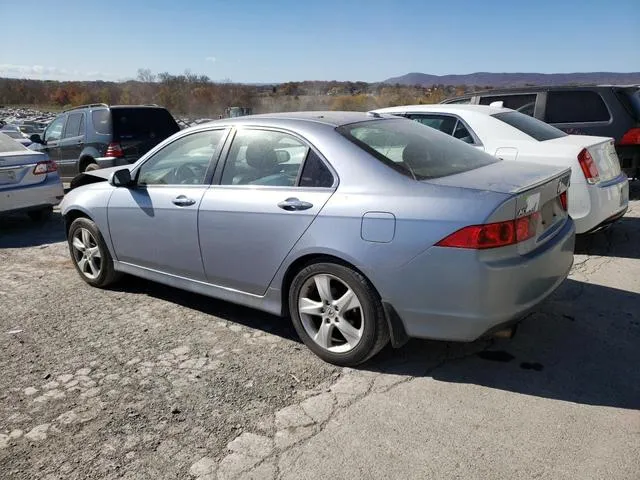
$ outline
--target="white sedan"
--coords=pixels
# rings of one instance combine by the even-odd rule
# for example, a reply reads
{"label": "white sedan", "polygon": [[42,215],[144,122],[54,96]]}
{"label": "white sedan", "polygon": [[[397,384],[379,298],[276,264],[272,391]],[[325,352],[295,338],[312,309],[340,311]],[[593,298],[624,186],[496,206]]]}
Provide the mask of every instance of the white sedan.
{"label": "white sedan", "polygon": [[44,220],[51,212],[54,205],[58,204],[63,197],[63,186],[55,162],[49,160],[46,154],[30,150],[1,132],[0,134],[0,214],[11,212],[25,212],[34,220]]}
{"label": "white sedan", "polygon": [[628,208],[629,188],[627,176],[622,173],[612,138],[580,135],[568,135],[560,130],[541,121],[513,110],[496,106],[446,104],[442,105],[424,105],[402,106],[380,109],[375,113],[387,113],[406,117],[442,131],[506,161],[523,161],[543,164],[571,166],[572,171],[568,199],[568,211],[575,221],[577,234],[596,231],[621,218]]}

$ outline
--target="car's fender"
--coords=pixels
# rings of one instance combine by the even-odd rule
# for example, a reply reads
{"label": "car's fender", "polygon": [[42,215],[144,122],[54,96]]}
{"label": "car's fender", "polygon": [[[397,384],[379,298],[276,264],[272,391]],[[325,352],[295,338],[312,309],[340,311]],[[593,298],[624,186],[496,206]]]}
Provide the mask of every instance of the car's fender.
{"label": "car's fender", "polygon": [[101,182],[82,186],[72,190],[67,193],[60,204],[60,211],[62,216],[67,220],[72,213],[78,212],[94,221],[98,227],[113,258],[117,258],[114,250],[109,232],[107,210],[109,200],[115,188],[106,182]]}

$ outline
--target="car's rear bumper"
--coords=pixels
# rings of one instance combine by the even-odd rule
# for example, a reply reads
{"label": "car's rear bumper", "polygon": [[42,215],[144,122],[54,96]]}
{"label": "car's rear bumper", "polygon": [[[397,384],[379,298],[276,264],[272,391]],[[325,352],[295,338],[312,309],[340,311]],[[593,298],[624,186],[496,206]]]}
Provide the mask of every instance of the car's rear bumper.
{"label": "car's rear bumper", "polygon": [[[507,256],[488,261],[482,260],[482,253],[475,250],[433,247],[402,268],[388,285],[387,295],[383,292],[383,300],[393,306],[409,337],[459,341],[473,341],[492,329],[524,317],[559,286],[567,276],[572,265],[575,239],[575,229],[572,220],[568,219],[560,232],[552,239],[534,251],[517,258]],[[394,282],[398,287],[391,287]]]}
{"label": "car's rear bumper", "polygon": [[630,178],[640,179],[640,145],[616,145],[616,150],[621,167],[624,173]]}
{"label": "car's rear bumper", "polygon": [[621,173],[618,177],[595,185],[578,184],[570,186],[569,193],[569,211],[576,225],[576,233],[581,234],[591,232],[599,229],[602,225],[609,224],[621,217],[628,208],[629,186],[626,174]]}
{"label": "car's rear bumper", "polygon": [[4,189],[0,191],[0,212],[5,213],[16,211],[26,210],[56,205],[60,202],[64,195],[62,183],[58,174],[48,174],[43,182],[37,184],[24,186],[17,185],[9,189]]}
{"label": "car's rear bumper", "polygon": [[102,168],[108,168],[117,166],[128,165],[135,162],[137,159],[122,157],[99,157],[95,159],[97,164]]}

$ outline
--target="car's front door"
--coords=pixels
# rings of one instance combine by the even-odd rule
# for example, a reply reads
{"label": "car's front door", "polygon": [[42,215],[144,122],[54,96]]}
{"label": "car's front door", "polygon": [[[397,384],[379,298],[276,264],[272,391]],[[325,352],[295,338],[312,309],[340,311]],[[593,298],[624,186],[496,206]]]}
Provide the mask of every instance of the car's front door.
{"label": "car's front door", "polygon": [[209,186],[220,150],[228,131],[223,128],[192,133],[178,138],[155,153],[132,172],[135,184],[129,188],[118,187],[111,196],[108,206],[109,230],[116,256],[118,261],[174,275],[197,280],[205,280],[198,238],[198,210],[204,193]]}
{"label": "car's front door", "polygon": [[43,133],[42,137],[43,143],[39,150],[48,154],[50,160],[58,161],[60,158],[59,145],[62,135],[67,115],[65,114],[57,117],[49,124]]}
{"label": "car's front door", "polygon": [[83,148],[85,133],[85,125],[84,112],[77,112],[73,113],[69,113],[67,119],[61,140],[59,142],[59,149],[60,155],[57,161],[61,176],[66,179],[72,178],[79,173],[78,168],[79,158]]}
{"label": "car's front door", "polygon": [[221,179],[204,193],[198,219],[203,262],[207,279],[212,284],[263,296],[282,262],[334,192],[337,180],[319,154],[302,139],[289,133],[269,130],[243,128],[236,132],[222,172],[215,175]]}

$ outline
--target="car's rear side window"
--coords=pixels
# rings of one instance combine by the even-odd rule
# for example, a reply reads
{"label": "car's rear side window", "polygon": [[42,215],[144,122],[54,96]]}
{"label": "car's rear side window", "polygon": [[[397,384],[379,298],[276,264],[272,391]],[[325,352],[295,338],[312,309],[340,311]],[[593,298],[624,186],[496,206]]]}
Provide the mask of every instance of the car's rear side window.
{"label": "car's rear side window", "polygon": [[545,121],[549,123],[574,123],[593,122],[610,121],[610,114],[603,99],[597,92],[588,90],[578,91],[571,90],[563,91],[548,91],[545,117]]}
{"label": "car's rear side window", "polygon": [[94,110],[92,113],[92,122],[94,126],[95,131],[100,134],[111,134],[111,117],[109,109],[101,109],[99,110]]}
{"label": "car's rear side window", "polygon": [[397,171],[418,180],[437,178],[464,172],[497,162],[499,160],[464,143],[448,135],[414,121],[399,119],[386,119],[362,122],[341,126],[336,130],[341,134],[385,164]]}
{"label": "car's rear side window", "polygon": [[538,141],[545,141],[566,136],[567,134],[560,130],[546,123],[524,114],[515,111],[513,112],[504,112],[491,115],[495,118],[513,127]]}
{"label": "car's rear side window", "polygon": [[179,127],[174,119],[168,111],[162,108],[148,108],[111,108],[111,115],[113,127],[114,138],[121,140],[139,138],[165,138],[179,131]]}

